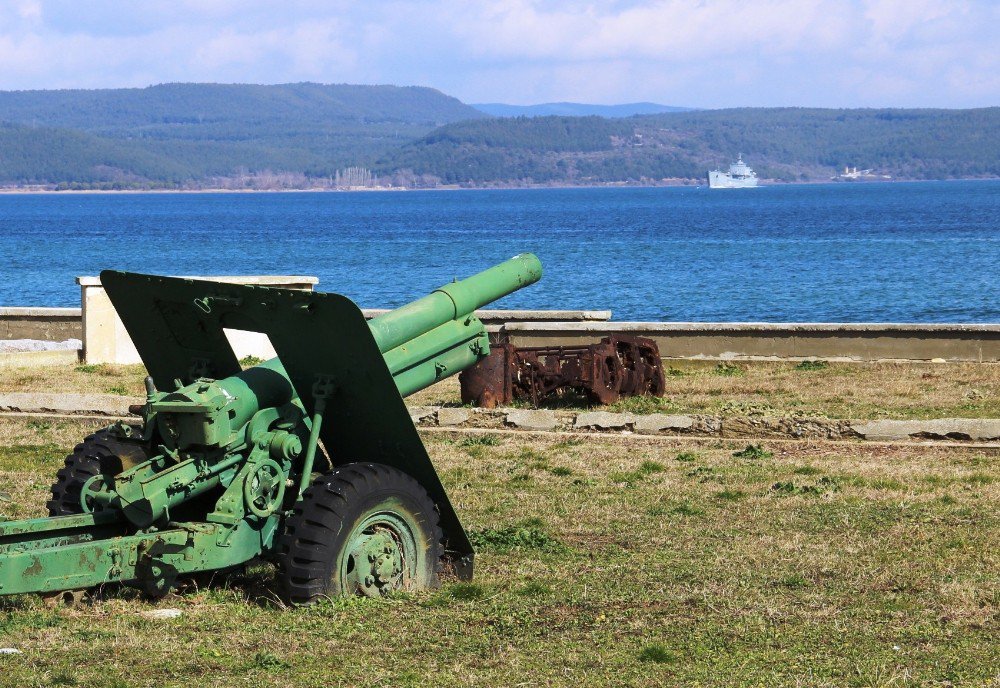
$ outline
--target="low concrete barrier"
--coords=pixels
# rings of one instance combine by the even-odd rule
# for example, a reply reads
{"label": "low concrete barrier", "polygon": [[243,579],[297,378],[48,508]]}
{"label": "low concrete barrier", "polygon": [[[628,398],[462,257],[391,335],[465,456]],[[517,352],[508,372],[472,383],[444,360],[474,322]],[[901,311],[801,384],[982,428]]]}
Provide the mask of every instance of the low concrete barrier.
{"label": "low concrete barrier", "polygon": [[[850,361],[890,360],[976,362],[1000,362],[1000,324],[805,323],[706,323],[612,322],[610,310],[485,310],[476,312],[492,332],[503,329],[517,346],[555,346],[593,343],[610,334],[633,334],[655,339],[664,358],[734,360],[789,360],[818,359]],[[79,277],[83,308],[0,308],[0,339],[36,339],[54,341],[82,338],[87,362],[136,363],[140,360],[96,277]],[[200,278],[311,290],[318,281],[315,277],[278,276]],[[265,336],[254,333],[229,333],[237,354],[266,358],[274,354]],[[363,309],[367,319],[385,313],[388,309]]]}
{"label": "low concrete barrier", "polygon": [[11,340],[26,339],[48,341],[63,341],[71,339],[82,339],[82,308],[0,307],[0,340]]}
{"label": "low concrete barrier", "polygon": [[515,345],[528,346],[575,345],[593,343],[610,334],[617,333],[648,337],[656,341],[664,358],[770,360],[798,360],[815,358],[850,361],[895,360],[940,360],[960,362],[1000,362],[1000,325],[990,324],[810,323],[691,323],[603,322],[551,323],[524,322],[507,324],[504,328]]}
{"label": "low concrete barrier", "polygon": [[[138,353],[97,276],[83,276],[76,279],[81,288],[83,343],[83,358],[89,363],[141,364]],[[247,284],[305,290],[311,291],[319,279],[311,276],[269,276],[205,276],[188,278],[235,284]],[[261,358],[270,358],[275,355],[267,336],[258,333],[235,331],[227,331],[227,336],[234,351],[239,358],[251,355]]]}

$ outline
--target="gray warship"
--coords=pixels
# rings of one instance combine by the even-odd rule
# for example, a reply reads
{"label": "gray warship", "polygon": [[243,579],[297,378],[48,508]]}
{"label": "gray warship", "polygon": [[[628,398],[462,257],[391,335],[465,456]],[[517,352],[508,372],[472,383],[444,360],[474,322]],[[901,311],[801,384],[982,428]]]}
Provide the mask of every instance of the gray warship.
{"label": "gray warship", "polygon": [[709,188],[753,188],[757,187],[757,177],[755,172],[743,162],[741,153],[737,161],[730,165],[728,174],[716,169],[707,173]]}

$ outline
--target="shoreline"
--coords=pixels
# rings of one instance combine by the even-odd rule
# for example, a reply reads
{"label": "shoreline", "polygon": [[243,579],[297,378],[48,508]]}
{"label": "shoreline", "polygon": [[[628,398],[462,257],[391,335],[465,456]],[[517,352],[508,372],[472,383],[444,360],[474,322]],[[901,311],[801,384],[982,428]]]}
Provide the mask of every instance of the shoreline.
{"label": "shoreline", "polygon": [[[338,189],[319,187],[271,189],[232,189],[211,187],[195,189],[67,189],[61,190],[28,186],[20,187],[0,187],[0,195],[100,195],[123,194],[271,194],[294,193],[369,193],[442,191],[474,191],[598,189],[707,188],[707,182],[691,180],[678,182],[644,183],[614,182],[598,184],[574,185],[569,184],[561,185],[538,184],[534,185],[498,185],[469,187],[456,185],[446,185],[430,188],[385,187]],[[973,177],[969,178],[928,179],[898,179],[854,181],[816,180],[787,182],[778,180],[764,180],[755,188],[828,185],[845,186],[953,182],[1000,182],[1000,177]]]}

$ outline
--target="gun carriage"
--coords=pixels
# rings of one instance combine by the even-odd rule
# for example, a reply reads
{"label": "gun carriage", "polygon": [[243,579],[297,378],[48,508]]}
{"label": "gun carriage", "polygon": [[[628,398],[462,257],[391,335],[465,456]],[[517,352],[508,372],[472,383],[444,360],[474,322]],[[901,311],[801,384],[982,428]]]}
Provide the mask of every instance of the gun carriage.
{"label": "gun carriage", "polygon": [[[448,284],[418,300],[367,322],[358,307],[345,296],[106,271],[101,280],[148,372],[141,426],[118,423],[85,439],[67,459],[53,486],[48,518],[0,522],[0,594],[78,590],[109,583],[137,584],[151,594],[164,594],[181,575],[231,568],[261,556],[277,563],[279,591],[292,603],[306,603],[323,596],[350,594],[374,596],[435,585],[445,565],[462,578],[472,577],[474,552],[402,401],[404,397],[474,365],[491,352],[486,330],[474,310],[540,279],[542,266],[534,255],[523,254],[467,279]],[[257,331],[268,337],[278,357],[243,371],[224,334],[226,329]]]}

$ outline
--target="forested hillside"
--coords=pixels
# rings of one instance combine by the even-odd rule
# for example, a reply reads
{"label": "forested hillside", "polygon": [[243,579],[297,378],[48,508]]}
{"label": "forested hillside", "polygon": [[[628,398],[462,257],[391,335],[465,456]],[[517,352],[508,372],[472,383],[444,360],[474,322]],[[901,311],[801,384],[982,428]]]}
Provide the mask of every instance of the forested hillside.
{"label": "forested hillside", "polygon": [[660,183],[664,180],[702,180],[707,169],[726,166],[740,152],[764,180],[826,180],[846,165],[906,179],[1000,176],[1000,108],[969,110],[844,110],[784,108],[673,112],[620,118],[551,116],[492,118],[432,88],[302,84],[270,85],[169,84],[139,89],[0,92],[0,184],[8,186],[40,185],[58,188],[290,188],[367,185],[375,178],[395,186],[554,184]]}
{"label": "forested hillside", "polygon": [[556,102],[533,105],[512,105],[497,103],[471,104],[474,108],[492,116],[500,117],[539,116],[576,116],[629,117],[635,115],[655,114],[669,112],[689,112],[691,108],[668,106],[647,102],[631,103],[612,105],[591,104],[567,102]]}
{"label": "forested hillside", "polygon": [[786,180],[826,179],[847,165],[873,169],[897,178],[922,179],[1000,176],[1000,108],[969,110],[843,110],[786,108],[776,109],[753,108],[664,114],[618,119],[560,117],[491,119],[447,125],[384,157],[377,166],[383,172],[404,169],[427,178],[438,177],[447,184],[486,184],[499,182],[576,183],[702,178],[708,169],[725,166],[740,152],[763,178]]}
{"label": "forested hillside", "polygon": [[0,92],[0,183],[117,183],[167,185],[202,182],[217,177],[258,175],[264,171],[310,177],[332,176],[341,167],[369,163],[390,150],[447,123],[487,116],[434,89],[413,87],[300,84],[274,85],[168,84],[139,89]]}

